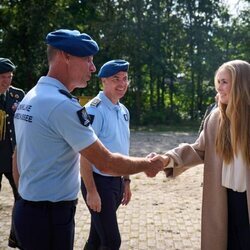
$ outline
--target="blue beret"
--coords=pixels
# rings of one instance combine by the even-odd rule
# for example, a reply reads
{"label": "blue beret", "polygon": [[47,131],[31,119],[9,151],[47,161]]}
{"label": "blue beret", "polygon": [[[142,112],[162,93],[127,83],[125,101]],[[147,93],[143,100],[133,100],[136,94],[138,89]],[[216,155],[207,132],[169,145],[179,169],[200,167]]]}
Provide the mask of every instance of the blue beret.
{"label": "blue beret", "polygon": [[16,66],[7,58],[0,58],[0,74],[8,72],[13,72],[15,70]]}
{"label": "blue beret", "polygon": [[85,33],[81,33],[77,30],[60,29],[49,33],[46,38],[46,43],[58,49],[70,54],[74,56],[82,57],[95,55],[99,50],[98,44],[87,34]]}
{"label": "blue beret", "polygon": [[109,77],[114,75],[121,71],[127,72],[129,67],[129,62],[128,62],[124,60],[119,59],[117,60],[112,60],[105,63],[101,68],[98,74],[98,77],[103,78]]}

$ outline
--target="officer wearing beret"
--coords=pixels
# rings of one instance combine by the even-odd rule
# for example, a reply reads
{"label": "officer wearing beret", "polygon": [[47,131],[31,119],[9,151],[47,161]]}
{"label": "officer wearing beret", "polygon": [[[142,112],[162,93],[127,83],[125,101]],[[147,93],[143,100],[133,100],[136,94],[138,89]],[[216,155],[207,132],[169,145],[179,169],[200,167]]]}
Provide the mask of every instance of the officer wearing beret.
{"label": "officer wearing beret", "polygon": [[148,176],[155,176],[164,166],[163,161],[152,161],[147,158],[131,158],[117,154],[111,154],[98,139],[90,125],[90,121],[85,109],[79,104],[77,99],[69,93],[76,88],[82,88],[86,87],[91,75],[96,69],[92,59],[99,49],[97,44],[87,33],[81,33],[77,30],[59,29],[48,34],[46,38],[49,69],[47,75],[40,78],[37,83],[26,95],[18,107],[14,119],[17,143],[13,158],[13,172],[15,181],[18,186],[18,190],[21,197],[16,203],[13,215],[16,234],[22,248],[26,250],[42,250],[49,249],[72,250],[74,245],[74,229],[75,223],[74,218],[78,194],[80,187],[79,153],[90,161],[103,173],[123,175],[145,171]]}
{"label": "officer wearing beret", "polygon": [[[83,196],[89,208],[91,215],[91,225],[89,237],[84,249],[87,250],[107,249],[118,250],[121,244],[121,239],[118,226],[116,212],[120,204],[127,205],[131,199],[130,182],[129,176],[119,177],[106,174],[102,172],[82,158],[81,165],[82,163],[81,173],[82,179],[81,188]],[[129,85],[128,76],[128,72],[129,64],[126,60],[115,60],[109,61],[102,66],[98,74],[101,79],[104,91],[100,91],[98,95],[86,104],[86,112],[90,115],[93,129],[100,140],[111,152],[117,152],[125,155],[129,154],[130,137],[129,122],[129,110],[119,101],[125,94]]]}
{"label": "officer wearing beret", "polygon": [[[20,101],[24,98],[24,90],[11,86],[14,71],[16,67],[8,58],[0,58],[0,160],[0,191],[1,189],[1,184],[3,175],[7,178],[12,189],[15,201],[18,197],[18,192],[13,178],[12,171],[12,155],[14,151],[16,141],[15,138],[15,133],[13,120],[14,114]],[[9,240],[9,247],[15,247],[16,245],[15,238],[13,229],[12,228]]]}

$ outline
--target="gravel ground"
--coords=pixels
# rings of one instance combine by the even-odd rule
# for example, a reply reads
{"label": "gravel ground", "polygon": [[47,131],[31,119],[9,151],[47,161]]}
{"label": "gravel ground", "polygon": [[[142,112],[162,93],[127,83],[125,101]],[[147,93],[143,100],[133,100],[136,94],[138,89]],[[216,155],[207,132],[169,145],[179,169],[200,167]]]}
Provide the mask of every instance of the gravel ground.
{"label": "gravel ground", "polygon": [[185,132],[131,132],[131,147],[130,154],[134,156],[144,156],[153,151],[159,153],[163,153],[177,146],[181,143],[190,143],[194,142],[197,137],[197,133]]}

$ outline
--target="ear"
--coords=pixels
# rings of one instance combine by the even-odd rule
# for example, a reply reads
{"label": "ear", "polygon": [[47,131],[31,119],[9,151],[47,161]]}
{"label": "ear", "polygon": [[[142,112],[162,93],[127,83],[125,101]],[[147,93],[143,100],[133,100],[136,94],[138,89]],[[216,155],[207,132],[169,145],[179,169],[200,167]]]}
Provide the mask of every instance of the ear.
{"label": "ear", "polygon": [[60,51],[62,57],[67,63],[70,59],[70,54],[67,53],[63,51]]}
{"label": "ear", "polygon": [[107,78],[101,78],[101,81],[103,85],[107,83]]}

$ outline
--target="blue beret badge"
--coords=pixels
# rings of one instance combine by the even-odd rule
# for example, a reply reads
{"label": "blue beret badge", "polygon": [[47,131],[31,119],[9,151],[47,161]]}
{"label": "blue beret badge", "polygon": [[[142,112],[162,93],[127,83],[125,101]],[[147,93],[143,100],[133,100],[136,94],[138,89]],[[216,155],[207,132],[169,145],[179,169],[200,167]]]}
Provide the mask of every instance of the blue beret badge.
{"label": "blue beret badge", "polygon": [[89,116],[86,111],[85,107],[83,107],[83,108],[77,111],[77,114],[82,125],[86,127],[88,127],[90,125],[90,121]]}

